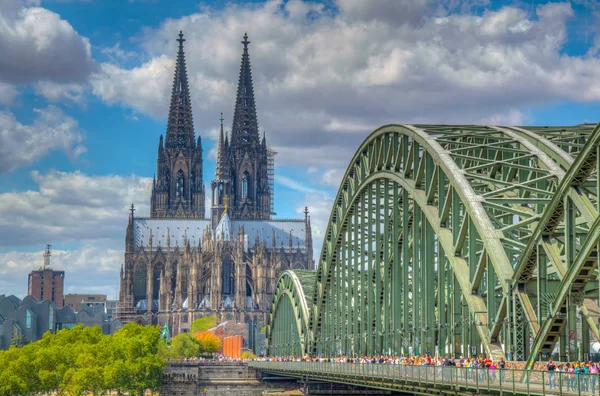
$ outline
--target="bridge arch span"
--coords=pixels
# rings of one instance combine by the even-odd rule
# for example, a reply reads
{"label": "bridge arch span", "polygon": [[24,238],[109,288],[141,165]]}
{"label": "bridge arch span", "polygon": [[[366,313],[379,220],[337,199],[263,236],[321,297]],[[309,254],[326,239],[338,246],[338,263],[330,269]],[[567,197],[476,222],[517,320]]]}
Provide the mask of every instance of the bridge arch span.
{"label": "bridge arch span", "polygon": [[[567,321],[552,319],[556,312],[564,311],[566,289],[577,283],[577,292],[584,297],[597,296],[598,292],[581,280],[582,274],[597,280],[596,239],[600,232],[598,205],[597,149],[600,133],[590,125],[555,129],[466,125],[388,125],[375,130],[358,148],[346,171],[334,202],[317,267],[313,295],[303,347],[312,355],[362,355],[422,353],[426,352],[459,356],[486,353],[496,357],[506,354],[513,359],[533,360],[537,353],[556,344],[556,325],[578,326],[574,317]],[[599,333],[582,301],[573,300],[568,306],[578,305],[594,333]],[[274,303],[272,315],[278,314]]]}
{"label": "bridge arch span", "polygon": [[266,335],[269,354],[279,356],[303,356],[307,351],[307,346],[312,340],[309,324],[310,309],[312,305],[313,294],[316,272],[311,270],[287,270],[282,273],[277,281],[274,292],[266,331]]}

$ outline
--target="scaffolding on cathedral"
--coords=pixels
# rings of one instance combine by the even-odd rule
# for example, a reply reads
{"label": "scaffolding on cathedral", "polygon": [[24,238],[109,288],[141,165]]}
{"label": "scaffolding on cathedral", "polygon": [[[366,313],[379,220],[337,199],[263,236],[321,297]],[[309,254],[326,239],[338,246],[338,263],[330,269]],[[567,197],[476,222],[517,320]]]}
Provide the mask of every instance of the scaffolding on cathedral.
{"label": "scaffolding on cathedral", "polygon": [[124,323],[129,323],[135,321],[136,311],[134,305],[134,300],[133,296],[127,296],[118,301],[115,311],[114,315],[115,319],[120,319]]}
{"label": "scaffolding on cathedral", "polygon": [[270,209],[271,215],[276,215],[274,208],[274,157],[278,153],[271,149],[268,149],[267,154],[267,174],[269,187],[270,197]]}

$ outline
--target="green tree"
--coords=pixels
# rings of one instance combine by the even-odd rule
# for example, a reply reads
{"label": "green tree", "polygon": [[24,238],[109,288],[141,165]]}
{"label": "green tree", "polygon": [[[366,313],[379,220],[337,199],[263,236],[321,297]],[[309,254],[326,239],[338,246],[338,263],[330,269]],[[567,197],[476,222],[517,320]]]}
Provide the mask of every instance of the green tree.
{"label": "green tree", "polygon": [[98,327],[85,328],[81,325],[69,330],[60,330],[56,334],[46,333],[40,341],[28,344],[20,348],[12,346],[8,351],[0,351],[0,395],[21,395],[58,392],[60,394],[81,395],[86,394],[104,394],[110,390],[124,391],[130,394],[139,394],[148,389],[155,392],[159,390],[166,361],[164,350],[165,346],[160,339],[160,329],[156,326],[143,327],[136,324],[128,324],[112,336],[105,336]]}
{"label": "green tree", "polygon": [[32,363],[36,352],[36,344],[29,344],[21,348],[13,346],[7,351],[0,351],[0,395],[22,395],[35,393],[39,387],[39,379]]}
{"label": "green tree", "polygon": [[210,315],[198,319],[192,322],[191,326],[190,333],[195,333],[204,332],[217,325],[217,315]]}
{"label": "green tree", "polygon": [[202,345],[198,340],[188,333],[180,333],[173,339],[170,350],[170,357],[175,359],[195,357],[199,356],[201,349]]}
{"label": "green tree", "polygon": [[165,354],[159,352],[164,345],[160,338],[160,328],[156,326],[147,326],[143,327],[134,323],[126,325],[111,337],[110,342],[104,349],[106,354],[106,359],[112,362],[105,372],[106,389],[114,389],[132,394],[142,392],[145,388],[154,391],[158,391],[160,387],[166,358]]}

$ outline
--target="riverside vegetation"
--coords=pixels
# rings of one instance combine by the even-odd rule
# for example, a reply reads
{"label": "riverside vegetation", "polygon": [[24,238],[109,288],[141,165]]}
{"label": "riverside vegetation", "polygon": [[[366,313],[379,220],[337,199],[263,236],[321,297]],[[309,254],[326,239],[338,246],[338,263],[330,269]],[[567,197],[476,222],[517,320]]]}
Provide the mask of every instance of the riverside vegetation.
{"label": "riverside vegetation", "polygon": [[161,337],[161,329],[157,326],[141,326],[134,323],[128,324],[112,335],[103,335],[99,327],[84,327],[79,325],[71,329],[58,330],[55,334],[48,332],[39,341],[21,346],[13,346],[8,350],[0,350],[0,395],[32,395],[49,394],[78,396],[91,394],[96,395],[104,395],[110,393],[136,395],[143,394],[145,390],[158,391],[161,384],[164,368],[169,358],[175,359],[196,357],[216,352],[221,349],[221,340],[206,329],[213,322],[209,319],[202,319],[192,327],[196,332],[192,335],[183,333],[166,342]]}

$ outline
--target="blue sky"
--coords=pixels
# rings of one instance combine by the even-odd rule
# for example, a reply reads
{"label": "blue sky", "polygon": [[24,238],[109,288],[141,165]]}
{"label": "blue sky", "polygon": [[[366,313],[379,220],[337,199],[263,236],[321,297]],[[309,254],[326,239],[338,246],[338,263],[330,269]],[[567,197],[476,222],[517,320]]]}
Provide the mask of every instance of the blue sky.
{"label": "blue sky", "polygon": [[55,250],[54,265],[67,271],[67,292],[116,293],[129,203],[135,202],[140,214],[148,214],[150,180],[155,171],[158,139],[164,132],[176,49],[176,32],[184,30],[196,134],[204,139],[204,181],[208,185],[214,174],[215,140],[220,112],[224,113],[226,128],[230,128],[244,31],[250,35],[250,51],[260,126],[276,155],[276,209],[279,217],[299,217],[305,204],[311,209],[317,250],[328,219],[330,204],[348,161],[359,143],[376,127],[388,123],[458,123],[564,125],[598,121],[600,112],[600,41],[597,28],[600,9],[594,1],[581,0],[572,2],[459,0],[402,2],[394,0],[333,0],[322,2],[295,0],[245,1],[153,1],[1,0],[0,5],[0,159],[0,293],[24,295],[28,271],[41,265],[44,245],[51,242]]}

